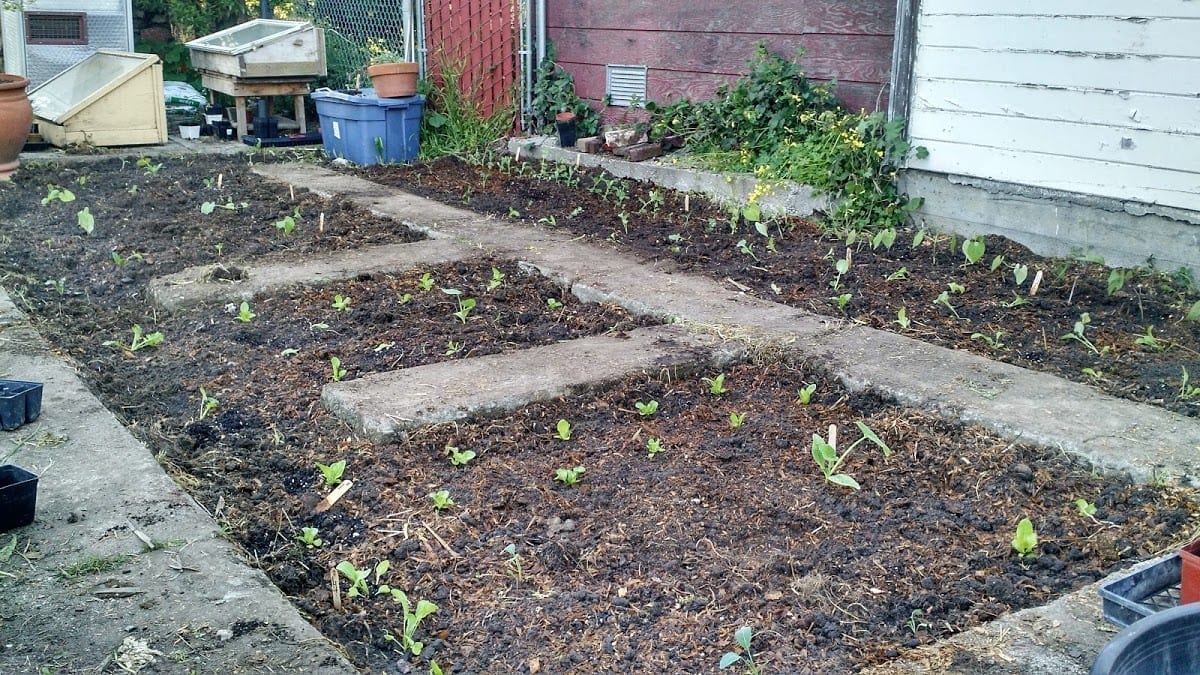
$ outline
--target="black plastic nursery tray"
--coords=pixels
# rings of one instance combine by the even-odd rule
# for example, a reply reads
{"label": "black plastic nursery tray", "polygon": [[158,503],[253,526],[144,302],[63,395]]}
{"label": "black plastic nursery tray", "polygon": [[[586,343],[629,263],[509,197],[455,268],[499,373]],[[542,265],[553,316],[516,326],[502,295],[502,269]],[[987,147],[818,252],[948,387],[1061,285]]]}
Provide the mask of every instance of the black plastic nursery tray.
{"label": "black plastic nursery tray", "polygon": [[1181,572],[1182,564],[1177,552],[1169,555],[1143,563],[1135,567],[1127,574],[1116,580],[1101,586],[1099,592],[1103,600],[1103,612],[1105,619],[1123,628],[1141,619],[1179,605]]}
{"label": "black plastic nursery tray", "polygon": [[35,420],[40,416],[43,388],[42,383],[13,380],[0,380],[0,428],[6,431],[10,431]]}
{"label": "black plastic nursery tray", "polygon": [[0,533],[31,524],[34,518],[38,480],[38,476],[16,465],[1,465],[0,470]]}

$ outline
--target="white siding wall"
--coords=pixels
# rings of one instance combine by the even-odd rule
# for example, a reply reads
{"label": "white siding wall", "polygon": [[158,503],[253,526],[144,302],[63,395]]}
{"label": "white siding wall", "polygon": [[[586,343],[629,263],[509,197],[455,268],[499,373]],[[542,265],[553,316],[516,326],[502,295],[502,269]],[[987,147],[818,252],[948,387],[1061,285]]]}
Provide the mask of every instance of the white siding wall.
{"label": "white siding wall", "polygon": [[929,148],[929,158],[909,163],[914,168],[1165,205],[1200,211],[1200,0],[921,0],[909,125],[913,142]]}

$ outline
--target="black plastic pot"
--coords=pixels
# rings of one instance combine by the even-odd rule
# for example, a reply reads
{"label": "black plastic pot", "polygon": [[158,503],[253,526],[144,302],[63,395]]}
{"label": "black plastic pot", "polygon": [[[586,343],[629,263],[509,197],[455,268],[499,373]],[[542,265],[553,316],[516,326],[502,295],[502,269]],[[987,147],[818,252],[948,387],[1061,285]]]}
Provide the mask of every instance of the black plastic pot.
{"label": "black plastic pot", "polygon": [[560,147],[566,148],[575,146],[577,140],[576,121],[573,116],[569,121],[556,121],[555,124]]}
{"label": "black plastic pot", "polygon": [[1186,604],[1166,610],[1137,621],[1126,628],[1104,648],[1093,665],[1089,675],[1181,675],[1200,672],[1200,604]]}
{"label": "black plastic pot", "polygon": [[36,419],[40,416],[43,388],[42,383],[12,380],[0,380],[0,428],[8,432]]}
{"label": "black plastic pot", "polygon": [[1,465],[0,470],[0,532],[6,531],[31,524],[34,518],[38,480],[38,476],[16,465]]}

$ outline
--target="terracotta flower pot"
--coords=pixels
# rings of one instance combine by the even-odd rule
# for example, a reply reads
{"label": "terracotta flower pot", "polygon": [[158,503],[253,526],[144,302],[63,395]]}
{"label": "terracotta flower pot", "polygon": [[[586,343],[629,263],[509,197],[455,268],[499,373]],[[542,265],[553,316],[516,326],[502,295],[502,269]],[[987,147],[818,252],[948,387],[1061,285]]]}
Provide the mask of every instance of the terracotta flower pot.
{"label": "terracotta flower pot", "polygon": [[368,66],[367,73],[372,81],[377,97],[384,98],[410,97],[416,94],[419,68],[417,63],[384,63]]}
{"label": "terracotta flower pot", "polygon": [[29,83],[29,79],[16,75],[0,73],[0,180],[9,180],[19,165],[19,155],[31,130],[33,117],[32,106],[26,94],[26,88]]}
{"label": "terracotta flower pot", "polygon": [[1196,540],[1183,547],[1180,551],[1181,569],[1181,583],[1180,604],[1190,603],[1200,601],[1200,540]]}

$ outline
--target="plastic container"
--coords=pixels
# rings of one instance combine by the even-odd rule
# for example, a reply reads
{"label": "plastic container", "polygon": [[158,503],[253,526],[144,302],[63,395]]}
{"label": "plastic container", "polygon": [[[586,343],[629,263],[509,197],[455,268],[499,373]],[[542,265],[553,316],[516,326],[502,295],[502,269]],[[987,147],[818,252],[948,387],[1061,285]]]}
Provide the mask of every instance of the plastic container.
{"label": "plastic container", "polygon": [[43,390],[43,383],[13,380],[0,380],[0,429],[10,431],[35,420],[40,416]]}
{"label": "plastic container", "polygon": [[378,98],[373,89],[364,89],[359,92],[320,90],[311,93],[320,121],[323,146],[326,154],[332,157],[344,158],[357,164],[367,166],[383,163],[409,163],[418,157],[420,124],[425,98],[419,95],[403,98]]}
{"label": "plastic container", "polygon": [[1200,540],[1196,540],[1183,547],[1179,553],[1181,564],[1181,579],[1180,604],[1186,604],[1200,601]]}
{"label": "plastic container", "polygon": [[28,525],[34,521],[38,476],[16,465],[1,465],[0,470],[0,533]]}
{"label": "plastic container", "polygon": [[1200,604],[1186,604],[1160,612],[1141,620],[1126,628],[1101,651],[1090,671],[1090,675],[1179,675],[1196,673],[1200,667]]}
{"label": "plastic container", "polygon": [[1105,619],[1123,628],[1145,618],[1178,605],[1181,563],[1176,553],[1136,565],[1125,575],[1100,587],[1099,593],[1103,600],[1103,612]]}

